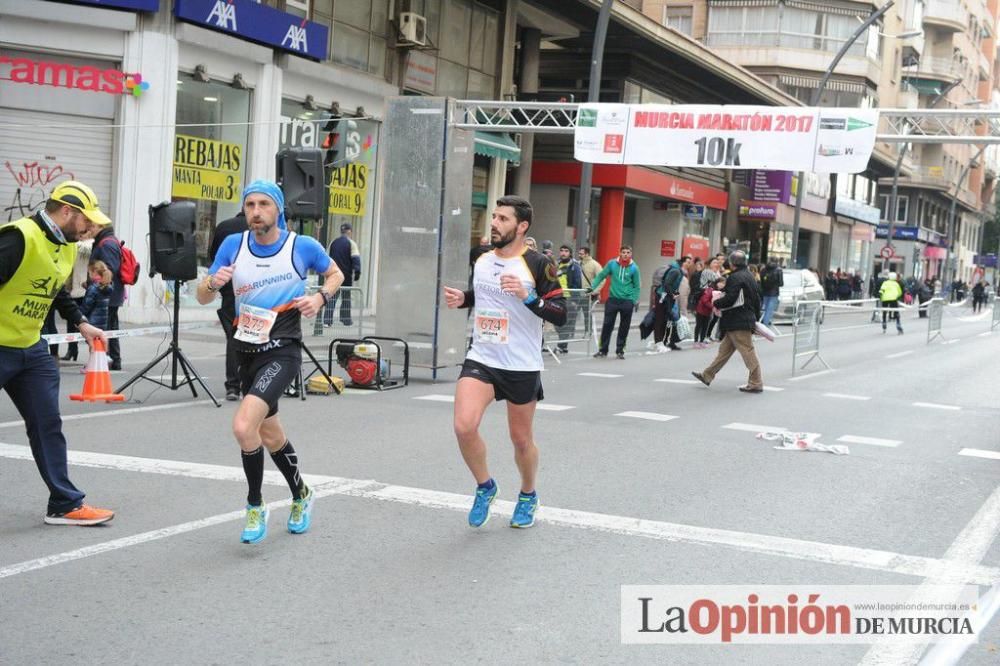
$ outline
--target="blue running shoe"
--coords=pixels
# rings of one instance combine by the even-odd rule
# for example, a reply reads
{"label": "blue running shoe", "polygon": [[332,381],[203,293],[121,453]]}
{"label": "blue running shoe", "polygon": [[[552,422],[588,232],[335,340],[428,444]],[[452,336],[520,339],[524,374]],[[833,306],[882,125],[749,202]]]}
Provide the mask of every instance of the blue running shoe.
{"label": "blue running shoe", "polygon": [[269,513],[266,505],[257,506],[248,505],[246,508],[246,517],[245,526],[242,532],[241,541],[248,544],[255,544],[261,542],[267,536],[267,521]]}
{"label": "blue running shoe", "polygon": [[311,488],[307,488],[307,492],[304,498],[293,500],[287,526],[288,531],[293,534],[302,534],[309,530],[311,523],[311,510],[314,498],[314,494]]}
{"label": "blue running shoe", "polygon": [[477,488],[474,502],[468,518],[469,525],[473,527],[481,527],[488,521],[490,513],[490,506],[495,499],[498,491],[498,485],[494,482],[493,488],[489,490]]}
{"label": "blue running shoe", "polygon": [[527,496],[523,494],[519,494],[518,500],[512,517],[509,525],[514,528],[529,528],[533,526],[535,519],[535,513],[538,507],[538,500],[537,495]]}

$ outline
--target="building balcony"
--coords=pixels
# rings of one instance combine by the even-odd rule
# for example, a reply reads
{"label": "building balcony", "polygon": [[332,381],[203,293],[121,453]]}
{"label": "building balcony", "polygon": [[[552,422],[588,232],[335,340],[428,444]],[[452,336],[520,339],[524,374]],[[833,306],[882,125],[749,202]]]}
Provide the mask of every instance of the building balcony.
{"label": "building balcony", "polygon": [[916,66],[907,68],[902,75],[906,79],[923,94],[931,94],[931,90],[926,83],[930,83],[932,88],[941,88],[962,79],[963,75],[960,66],[951,58],[936,57],[924,55]]}
{"label": "building balcony", "polygon": [[958,0],[928,0],[924,3],[923,14],[923,25],[935,26],[953,32],[963,32],[966,28],[966,14]]}
{"label": "building balcony", "polygon": [[[727,39],[709,34],[707,40],[708,45],[724,59],[751,70],[765,68],[773,72],[774,68],[792,70],[802,74],[815,73],[817,78],[825,72],[836,52],[779,46],[748,46],[733,44]],[[856,77],[866,79],[876,85],[880,79],[881,63],[870,59],[863,54],[859,55],[849,52],[836,67],[836,75],[843,77]]]}

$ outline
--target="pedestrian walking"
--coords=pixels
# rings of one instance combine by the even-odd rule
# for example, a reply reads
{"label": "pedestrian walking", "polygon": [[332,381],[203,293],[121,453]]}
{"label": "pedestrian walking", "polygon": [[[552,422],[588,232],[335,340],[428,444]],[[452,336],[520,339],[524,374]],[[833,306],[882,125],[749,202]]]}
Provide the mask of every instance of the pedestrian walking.
{"label": "pedestrian walking", "polygon": [[42,320],[37,313],[47,313],[53,306],[65,320],[74,324],[90,345],[96,339],[106,341],[103,331],[88,322],[64,286],[72,271],[76,257],[76,240],[91,234],[98,227],[110,227],[111,221],[100,209],[96,195],[88,186],[76,181],[64,181],[53,189],[43,208],[33,215],[0,226],[0,340],[0,387],[6,391],[24,422],[33,458],[50,494],[44,523],[59,525],[93,525],[111,521],[115,512],[83,504],[85,495],[68,479],[67,446],[59,410],[59,373],[57,365],[41,335]]}
{"label": "pedestrian walking", "polygon": [[637,310],[641,291],[640,271],[633,260],[632,247],[623,245],[617,258],[609,261],[598,274],[590,290],[592,292],[598,291],[604,279],[610,276],[611,284],[610,295],[606,303],[598,351],[593,357],[598,358],[607,357],[611,334],[617,316],[619,325],[616,343],[616,358],[625,359],[624,353],[632,315]]}
{"label": "pedestrian walking", "polygon": [[763,382],[760,364],[753,346],[753,332],[761,314],[761,299],[758,284],[747,269],[747,257],[743,251],[735,251],[728,256],[732,272],[727,276],[724,291],[713,303],[721,313],[719,328],[723,337],[716,358],[703,372],[693,372],[692,375],[707,386],[711,384],[717,374],[737,350],[740,354],[749,373],[748,383],[739,387],[740,391],[748,393],[763,393]]}
{"label": "pedestrian walking", "polygon": [[[287,525],[289,533],[300,534],[309,530],[314,493],[301,478],[297,453],[285,433],[278,416],[278,403],[285,387],[298,376],[301,363],[302,316],[314,317],[329,303],[345,276],[316,240],[287,230],[282,192],[273,181],[256,180],[243,190],[243,209],[250,230],[224,238],[207,277],[198,284],[196,297],[200,304],[209,304],[223,285],[232,281],[239,320],[234,337],[237,345],[239,373],[243,398],[233,418],[232,430],[241,450],[241,459],[248,486],[247,504],[241,542],[249,544],[259,543],[266,537],[269,511],[261,495],[264,471],[264,447],[290,487],[293,501]],[[324,280],[320,291],[307,297],[305,286],[308,269],[323,275]]]}
{"label": "pedestrian walking", "polygon": [[526,247],[525,236],[532,222],[533,213],[530,201],[518,196],[504,196],[497,200],[491,221],[492,250],[477,262],[473,289],[468,291],[443,287],[448,308],[474,308],[475,332],[456,387],[454,406],[454,429],[463,458],[478,485],[467,522],[473,527],[481,527],[489,520],[491,506],[498,493],[498,486],[488,470],[486,444],[479,433],[479,425],[488,406],[494,401],[507,400],[507,422],[521,481],[520,491],[509,526],[516,528],[530,528],[534,523],[538,502],[536,487],[539,453],[533,434],[533,419],[538,400],[545,399],[541,382],[542,358],[540,350],[543,320],[559,327],[566,323],[565,299],[552,262],[542,254]]}

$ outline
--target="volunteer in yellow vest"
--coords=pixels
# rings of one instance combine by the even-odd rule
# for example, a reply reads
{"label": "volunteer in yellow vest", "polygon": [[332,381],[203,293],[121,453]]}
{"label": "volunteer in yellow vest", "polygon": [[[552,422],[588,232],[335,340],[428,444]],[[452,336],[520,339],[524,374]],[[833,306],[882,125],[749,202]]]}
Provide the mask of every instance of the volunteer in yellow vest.
{"label": "volunteer in yellow vest", "polygon": [[67,447],[59,411],[59,370],[40,332],[44,321],[53,305],[67,321],[74,324],[90,344],[95,338],[105,339],[103,331],[89,324],[64,287],[76,259],[76,241],[93,234],[96,229],[110,224],[110,219],[100,211],[96,197],[91,189],[79,182],[65,181],[53,190],[44,208],[33,215],[0,226],[0,339],[0,387],[7,392],[24,421],[34,460],[50,492],[45,523],[63,525],[93,525],[110,521],[115,513],[83,504],[84,495],[68,478]]}
{"label": "volunteer in yellow vest", "polygon": [[[891,272],[888,278],[881,285],[879,291],[879,296],[883,310],[882,315],[882,323],[883,333],[885,333],[887,328],[887,315],[895,321],[898,334],[903,334],[900,317],[898,309],[900,300],[903,294],[903,289],[897,278],[896,272]],[[890,314],[889,309],[897,310]]]}

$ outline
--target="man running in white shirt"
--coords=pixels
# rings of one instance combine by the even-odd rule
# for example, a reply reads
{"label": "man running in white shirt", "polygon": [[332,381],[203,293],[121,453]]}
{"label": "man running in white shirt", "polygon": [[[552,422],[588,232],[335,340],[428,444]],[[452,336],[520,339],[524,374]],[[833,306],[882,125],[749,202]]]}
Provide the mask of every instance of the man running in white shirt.
{"label": "man running in white shirt", "polygon": [[532,207],[526,199],[515,196],[505,196],[497,200],[491,223],[492,250],[481,255],[474,266],[473,289],[468,291],[444,287],[446,303],[451,308],[474,308],[475,323],[473,340],[456,387],[454,417],[454,427],[462,455],[478,485],[468,524],[478,528],[486,523],[499,488],[488,471],[486,445],[478,431],[483,414],[492,401],[506,400],[510,436],[515,449],[515,460],[521,475],[521,488],[510,527],[527,528],[533,525],[538,502],[535,486],[539,454],[533,438],[532,424],[537,402],[544,398],[540,373],[543,367],[541,348],[543,320],[562,327],[566,320],[565,298],[552,260],[525,245],[525,236],[532,222]]}

